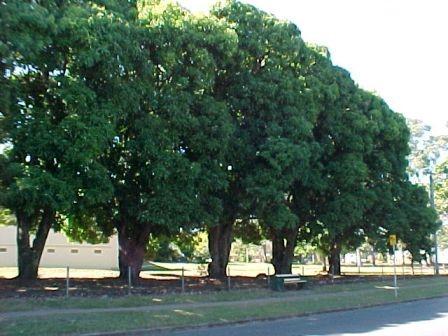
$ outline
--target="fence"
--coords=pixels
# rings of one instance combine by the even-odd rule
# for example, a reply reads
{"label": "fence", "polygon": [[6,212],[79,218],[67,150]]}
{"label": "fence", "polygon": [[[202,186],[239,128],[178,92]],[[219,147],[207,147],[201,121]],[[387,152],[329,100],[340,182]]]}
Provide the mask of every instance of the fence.
{"label": "fence", "polygon": [[[141,276],[144,280],[151,280],[151,284],[142,285],[145,281],[134,284],[130,276],[126,281],[112,278],[118,276],[117,271],[82,270],[69,268],[49,269],[40,269],[40,277],[44,273],[43,281],[58,279],[57,292],[61,295],[70,296],[75,292],[94,283],[101,283],[101,279],[112,281],[123,295],[140,294],[150,291],[156,283],[161,283],[160,287],[168,286],[169,291],[185,293],[193,290],[201,290],[201,282],[211,288],[212,279],[206,279],[207,271],[206,265],[200,264],[153,263],[144,266]],[[264,263],[230,263],[227,268],[227,275],[226,279],[213,283],[214,288],[231,290],[242,288],[265,288],[270,286],[270,276],[275,273],[272,264]],[[341,269],[342,276],[372,276],[381,277],[391,276],[395,273],[393,265],[388,264],[366,265],[360,266],[342,264]],[[413,265],[396,265],[396,276],[409,276],[434,275],[434,266],[415,264]],[[311,265],[293,264],[292,273],[304,276],[313,276],[325,274],[322,270],[323,265]],[[440,263],[440,275],[448,275],[448,266]],[[0,268],[0,278],[5,276],[5,268]],[[10,277],[14,276],[13,271],[17,268],[9,268]],[[107,287],[107,283],[102,284]]]}

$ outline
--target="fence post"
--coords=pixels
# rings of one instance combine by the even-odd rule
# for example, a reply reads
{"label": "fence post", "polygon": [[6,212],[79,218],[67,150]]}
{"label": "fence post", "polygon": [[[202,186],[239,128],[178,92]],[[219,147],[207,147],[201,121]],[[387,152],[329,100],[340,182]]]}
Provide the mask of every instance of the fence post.
{"label": "fence post", "polygon": [[69,296],[69,289],[70,283],[69,278],[70,280],[69,270],[69,266],[67,266],[66,269],[66,298],[70,297]]}
{"label": "fence post", "polygon": [[397,282],[396,265],[396,261],[395,246],[393,247],[394,251],[393,259],[394,275],[394,286],[395,298],[397,298],[398,294]]}
{"label": "fence post", "polygon": [[182,267],[182,274],[181,278],[182,292],[183,294],[185,291],[185,287],[184,272],[184,267]]}
{"label": "fence post", "polygon": [[227,284],[229,292],[231,288],[230,270],[230,268],[228,265],[227,267]]}
{"label": "fence post", "polygon": [[128,266],[128,295],[131,295],[131,288],[132,284],[131,277],[131,266]]}
{"label": "fence post", "polygon": [[270,287],[270,269],[268,264],[267,271],[267,283],[269,289]]}

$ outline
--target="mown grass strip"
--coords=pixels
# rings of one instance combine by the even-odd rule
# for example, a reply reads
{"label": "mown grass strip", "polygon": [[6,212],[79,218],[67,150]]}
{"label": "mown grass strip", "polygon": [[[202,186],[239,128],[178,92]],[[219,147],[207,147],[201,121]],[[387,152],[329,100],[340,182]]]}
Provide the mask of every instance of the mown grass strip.
{"label": "mown grass strip", "polygon": [[[73,308],[88,309],[92,308],[129,307],[158,306],[168,304],[209,302],[232,301],[250,300],[254,299],[298,296],[345,292],[360,291],[386,285],[392,282],[391,278],[390,281],[365,281],[350,283],[343,283],[332,285],[314,285],[309,290],[283,293],[274,292],[267,289],[229,291],[185,294],[171,294],[142,296],[104,297],[73,297],[68,299],[64,298],[36,298],[30,299],[24,298],[4,299],[0,300],[0,313],[20,311],[30,311],[38,309],[66,309]],[[428,277],[424,278],[415,278],[400,280],[399,286],[417,286],[431,284],[448,283],[448,278],[444,277],[437,277],[431,278]]]}
{"label": "mown grass strip", "polygon": [[[60,315],[56,314],[48,317],[12,319],[0,322],[0,330],[6,335],[50,335],[121,331],[126,331],[138,329],[150,329],[168,327],[192,326],[201,324],[234,322],[243,320],[269,318],[306,314],[336,310],[354,308],[440,296],[448,294],[448,280],[435,278],[427,280],[426,285],[420,281],[411,281],[402,282],[398,299],[394,299],[393,290],[387,287],[388,283],[372,283],[366,288],[366,283],[335,286],[330,286],[326,288],[319,288],[306,295],[297,295],[297,300],[269,303],[252,302],[248,300],[235,301],[234,305],[208,307],[205,309],[192,306],[188,308],[179,309],[173,308],[167,309],[160,305],[160,310],[148,312],[121,312],[88,314]],[[345,290],[343,295],[333,295],[337,292],[330,292],[331,287]],[[326,290],[329,295],[325,296]]]}

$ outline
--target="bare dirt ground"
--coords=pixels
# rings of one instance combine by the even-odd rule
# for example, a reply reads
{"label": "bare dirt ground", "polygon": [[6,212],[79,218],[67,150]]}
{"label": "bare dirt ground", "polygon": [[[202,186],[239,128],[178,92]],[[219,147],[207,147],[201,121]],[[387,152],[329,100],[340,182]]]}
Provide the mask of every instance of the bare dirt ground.
{"label": "bare dirt ground", "polygon": [[[59,278],[51,278],[39,279],[35,281],[25,282],[12,279],[0,279],[0,298],[23,298],[60,297],[65,295],[66,287],[66,280]],[[80,297],[105,296],[122,296],[128,294],[128,286],[126,282],[121,279],[115,278],[111,278],[93,279],[85,278],[83,279],[70,279],[70,296]],[[138,295],[163,294],[181,292],[181,279],[173,276],[166,277],[158,276],[159,277],[140,279],[132,286],[132,293]],[[191,292],[214,291],[221,291],[229,289],[227,279],[211,279],[207,277],[185,277],[185,292]],[[267,288],[267,278],[261,276],[256,278],[250,277],[231,277],[231,289],[254,289]]]}
{"label": "bare dirt ground", "polygon": [[[53,298],[65,296],[66,290],[66,280],[62,278],[45,278],[27,282],[19,281],[15,279],[8,279],[0,278],[0,299],[5,298]],[[126,281],[118,278],[107,277],[105,278],[80,278],[70,279],[70,297],[98,297],[103,296],[114,297],[127,295],[129,289]],[[154,276],[150,278],[142,278],[132,285],[132,295],[153,295],[176,293],[180,293],[182,289],[181,278],[174,276]],[[223,279],[214,279],[205,277],[185,277],[185,292],[190,293],[215,292],[228,290],[229,283],[227,278]],[[260,275],[256,277],[243,277],[241,276],[231,277],[230,284],[232,290],[249,289],[265,289],[269,287],[266,275]],[[307,286],[312,286],[316,284],[343,283],[365,281],[372,281],[381,279],[380,277],[372,276],[351,276],[337,277],[333,279],[327,276],[306,277],[308,282]]]}

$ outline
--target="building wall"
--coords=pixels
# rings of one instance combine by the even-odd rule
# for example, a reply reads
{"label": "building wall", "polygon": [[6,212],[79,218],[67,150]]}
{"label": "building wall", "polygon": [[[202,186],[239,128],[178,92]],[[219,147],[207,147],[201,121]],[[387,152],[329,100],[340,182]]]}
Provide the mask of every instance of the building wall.
{"label": "building wall", "polygon": [[[62,267],[81,268],[104,269],[118,269],[118,241],[117,236],[112,236],[107,244],[97,244],[77,243],[69,242],[67,238],[61,233],[56,233],[51,230],[48,237],[43,253],[40,265],[42,267]],[[16,226],[2,226],[0,229],[0,267],[17,267]]]}
{"label": "building wall", "polygon": [[17,257],[16,236],[16,226],[0,226],[0,267],[17,267]]}

